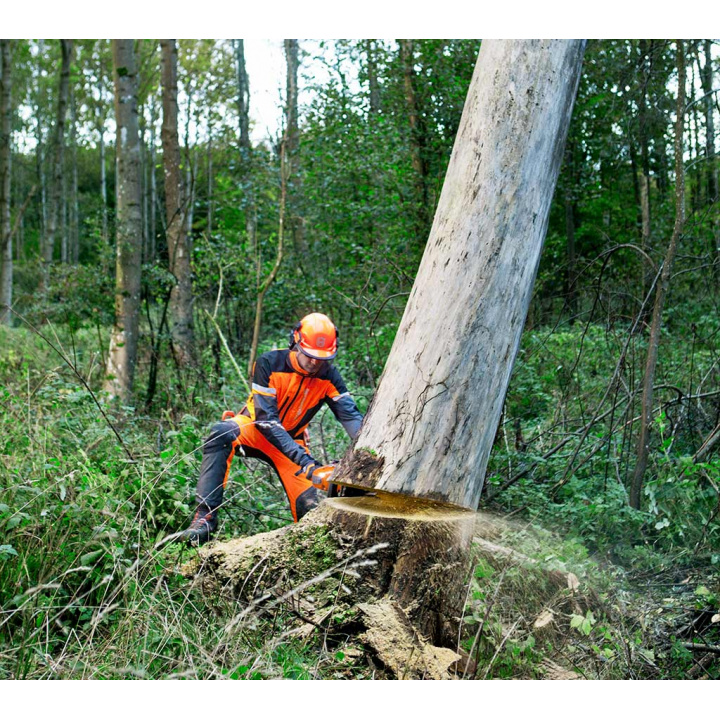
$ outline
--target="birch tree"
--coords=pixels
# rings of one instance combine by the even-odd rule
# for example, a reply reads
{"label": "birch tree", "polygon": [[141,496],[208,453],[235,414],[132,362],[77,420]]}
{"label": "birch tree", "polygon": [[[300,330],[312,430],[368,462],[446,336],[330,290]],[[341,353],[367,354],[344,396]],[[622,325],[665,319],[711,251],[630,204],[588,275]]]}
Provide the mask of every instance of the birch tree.
{"label": "birch tree", "polygon": [[140,153],[138,118],[138,81],[133,40],[112,40],[115,97],[117,184],[116,215],[116,277],[115,320],[112,328],[104,389],[125,402],[131,400],[137,352],[139,323],[142,235]]}

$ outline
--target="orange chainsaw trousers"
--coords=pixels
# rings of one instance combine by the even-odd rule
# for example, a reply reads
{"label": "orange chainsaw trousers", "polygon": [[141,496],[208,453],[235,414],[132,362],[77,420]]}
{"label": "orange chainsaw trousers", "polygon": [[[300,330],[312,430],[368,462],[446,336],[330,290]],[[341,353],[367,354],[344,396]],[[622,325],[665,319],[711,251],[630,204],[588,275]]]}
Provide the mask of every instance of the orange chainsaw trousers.
{"label": "orange chainsaw trousers", "polygon": [[[204,515],[210,515],[213,530],[217,525],[217,511],[221,505],[233,458],[238,453],[265,461],[275,470],[288,498],[293,519],[297,521],[318,504],[317,492],[311,481],[296,475],[301,468],[290,460],[265,438],[252,419],[242,414],[215,424],[203,446],[203,455],[196,493],[197,509]],[[304,448],[304,443],[296,440]]]}

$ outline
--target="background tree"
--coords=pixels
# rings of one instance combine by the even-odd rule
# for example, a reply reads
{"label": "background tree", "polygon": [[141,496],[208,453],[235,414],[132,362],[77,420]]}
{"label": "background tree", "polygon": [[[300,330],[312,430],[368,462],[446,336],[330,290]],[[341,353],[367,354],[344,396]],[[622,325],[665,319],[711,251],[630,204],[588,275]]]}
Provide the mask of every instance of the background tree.
{"label": "background tree", "polygon": [[10,40],[0,40],[0,324],[10,325],[12,318],[10,310],[12,303],[13,271],[13,258],[10,214],[11,192],[11,166],[12,144],[11,138],[12,122],[12,73]]}
{"label": "background tree", "polygon": [[685,219],[685,192],[683,150],[684,152],[683,133],[685,114],[685,53],[683,41],[677,40],[677,50],[678,86],[675,131],[675,224],[662,267],[655,295],[643,384],[641,425],[637,445],[637,460],[632,480],[630,503],[636,509],[640,509],[642,487],[648,459],[653,410],[654,386],[662,323],[662,317],[678,243],[683,231]]}
{"label": "background tree", "polygon": [[138,80],[136,66],[134,40],[112,40],[115,95],[117,173],[116,268],[115,320],[110,340],[104,390],[128,403],[132,396],[138,343],[140,296],[142,231],[140,177],[140,151],[137,108]]}
{"label": "background tree", "polygon": [[51,177],[49,187],[49,207],[47,221],[46,236],[44,240],[43,261],[43,278],[46,285],[50,266],[53,261],[58,225],[58,219],[62,212],[64,167],[65,129],[69,91],[70,71],[74,50],[73,40],[60,40],[62,60],[60,71],[57,106],[57,111],[52,143],[53,160]]}
{"label": "background tree", "polygon": [[188,196],[189,188],[183,190],[177,120],[177,48],[174,40],[161,40],[162,56],[163,120],[162,133],[168,254],[170,271],[175,277],[176,283],[170,296],[170,309],[172,320],[173,347],[178,362],[182,365],[194,363],[193,299],[187,219],[190,200]]}

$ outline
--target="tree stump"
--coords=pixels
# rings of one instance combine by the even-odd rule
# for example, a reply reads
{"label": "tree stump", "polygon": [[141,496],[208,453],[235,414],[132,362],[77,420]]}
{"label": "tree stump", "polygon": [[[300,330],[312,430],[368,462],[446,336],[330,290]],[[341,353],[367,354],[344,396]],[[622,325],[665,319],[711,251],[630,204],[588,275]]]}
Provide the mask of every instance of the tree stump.
{"label": "tree stump", "polygon": [[461,658],[456,652],[476,514],[440,503],[386,494],[352,498],[335,498],[325,501],[299,523],[265,534],[201,547],[196,558],[182,568],[183,575],[192,576],[210,593],[220,592],[240,601],[238,614],[228,623],[228,631],[252,622],[264,613],[280,608],[288,609],[310,624],[324,630],[327,636],[352,633],[373,650],[382,667],[398,678],[449,678],[448,668]]}

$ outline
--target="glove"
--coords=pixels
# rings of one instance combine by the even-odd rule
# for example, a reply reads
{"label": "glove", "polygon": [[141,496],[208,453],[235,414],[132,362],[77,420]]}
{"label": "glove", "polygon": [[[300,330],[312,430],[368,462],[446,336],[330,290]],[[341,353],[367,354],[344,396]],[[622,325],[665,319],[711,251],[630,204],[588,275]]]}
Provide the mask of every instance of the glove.
{"label": "glove", "polygon": [[327,492],[328,488],[328,484],[327,480],[331,476],[335,469],[334,465],[321,466],[317,463],[313,462],[298,470],[294,475],[301,476],[310,481],[317,488]]}

